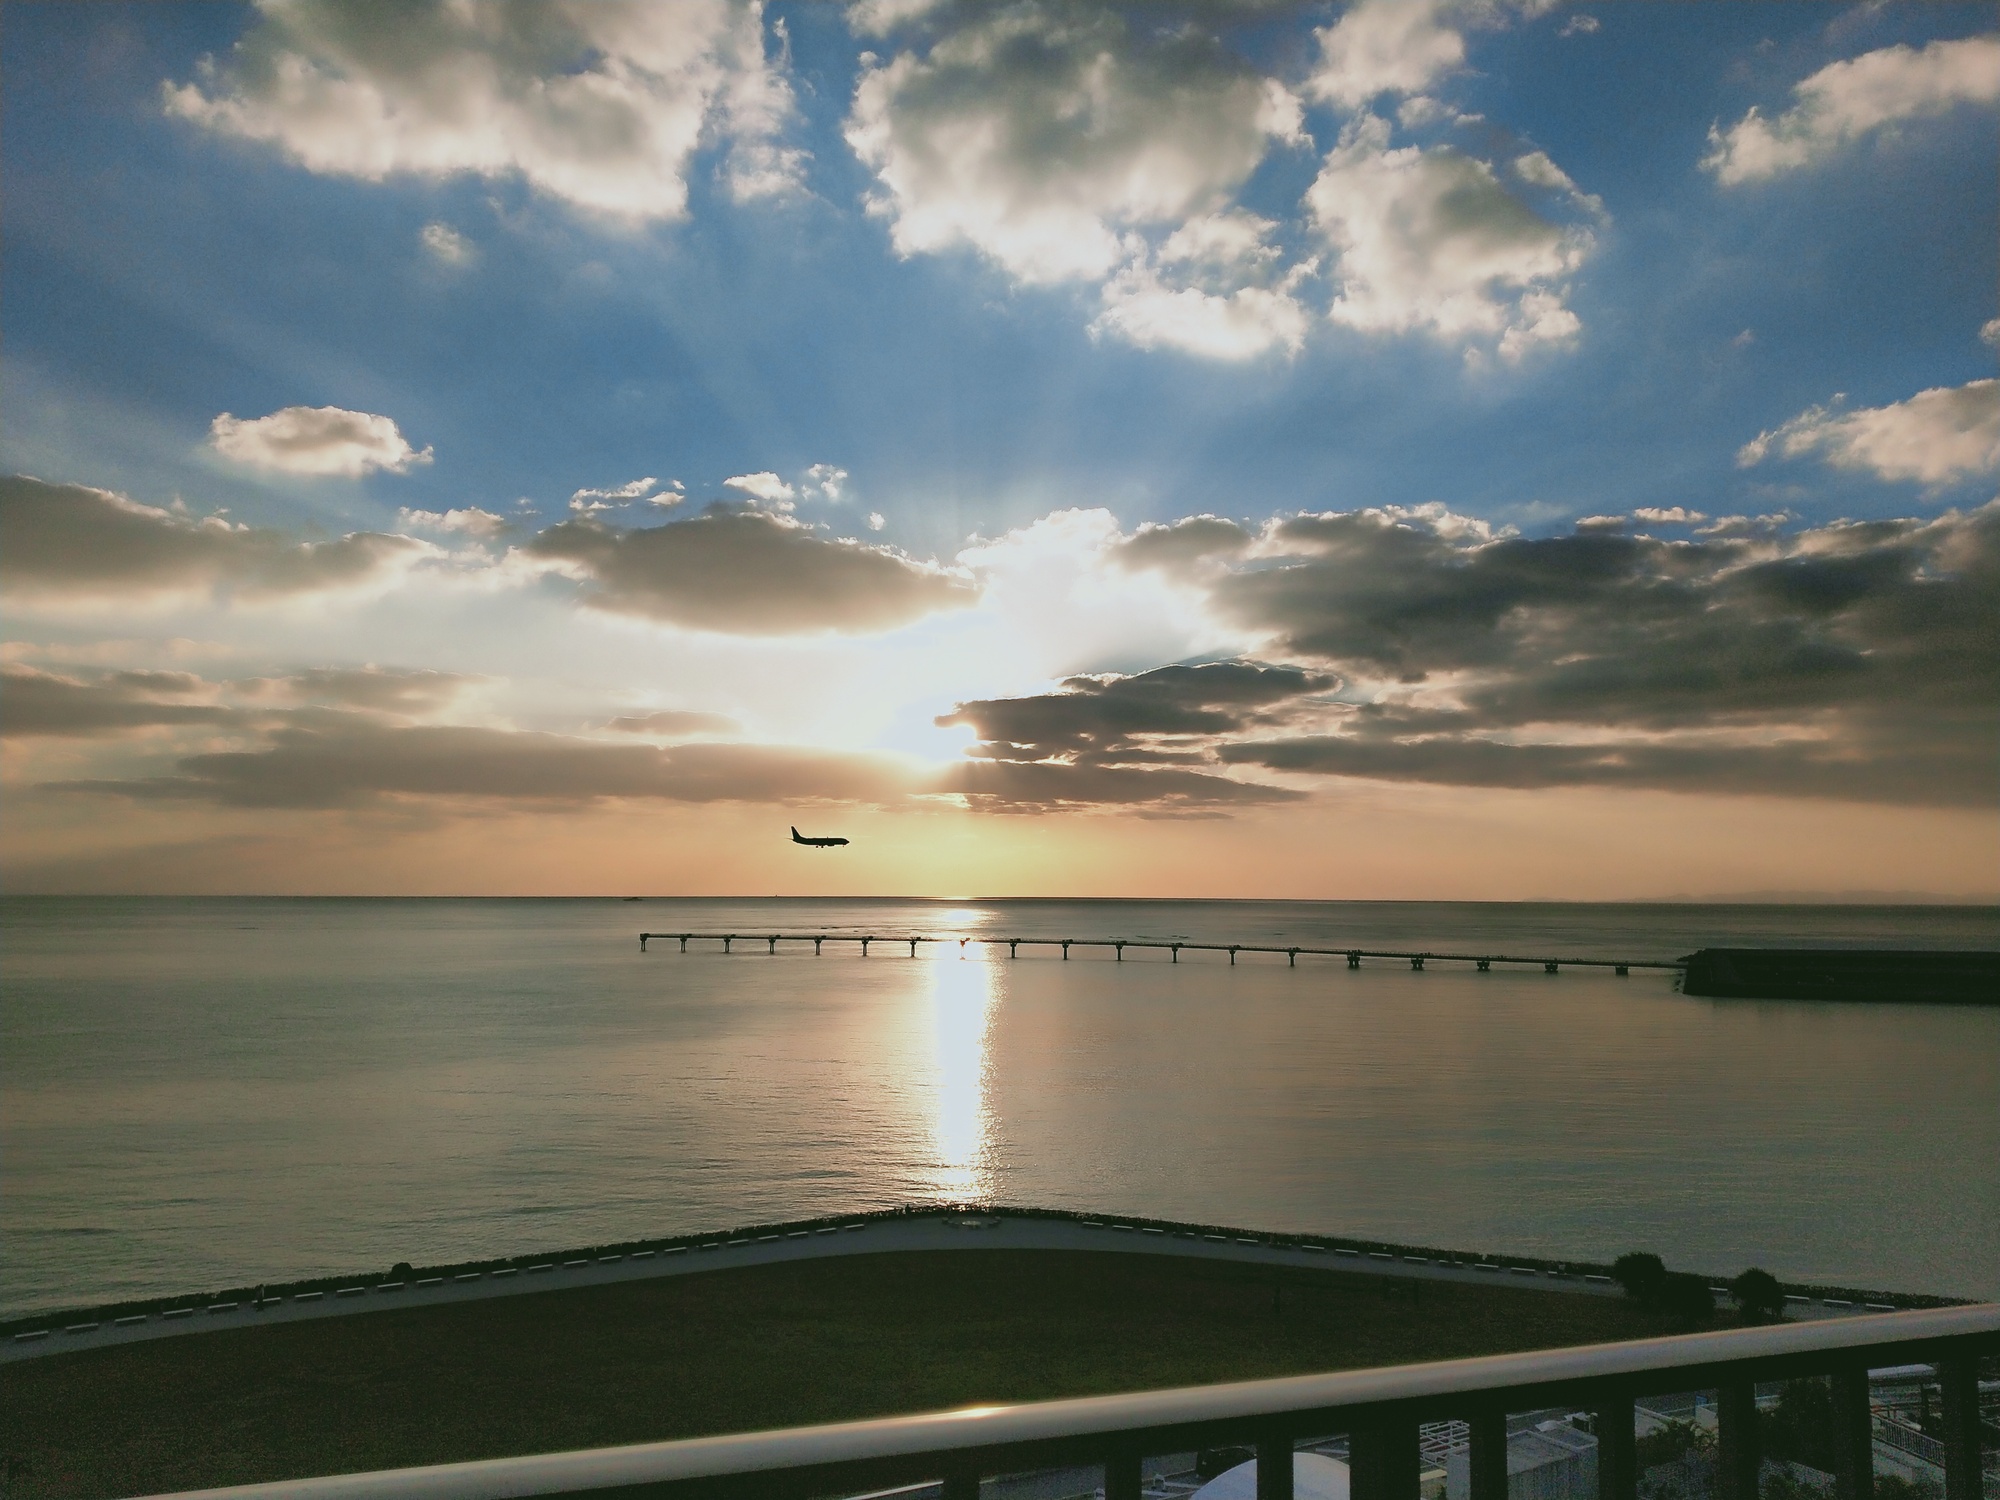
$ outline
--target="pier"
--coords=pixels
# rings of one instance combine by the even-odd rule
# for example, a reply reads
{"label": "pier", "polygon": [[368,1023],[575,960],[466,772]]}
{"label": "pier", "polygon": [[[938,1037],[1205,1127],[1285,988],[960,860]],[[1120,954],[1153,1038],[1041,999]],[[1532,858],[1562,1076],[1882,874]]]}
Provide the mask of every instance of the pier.
{"label": "pier", "polygon": [[1427,962],[1468,963],[1483,973],[1498,965],[1538,967],[1552,975],[1565,966],[1606,969],[1623,976],[1634,970],[1683,971],[1688,960],[1657,960],[1435,951],[1385,950],[1367,948],[1201,942],[1166,939],[938,936],[905,934],[797,933],[641,932],[638,940],[643,953],[651,941],[676,941],[684,954],[692,942],[721,944],[723,953],[733,953],[736,942],[765,942],[768,956],[777,954],[779,944],[812,945],[814,956],[823,956],[824,944],[854,944],[864,958],[877,942],[906,947],[908,957],[916,958],[919,945],[957,946],[962,956],[971,945],[1006,949],[1009,960],[1019,958],[1021,948],[1059,949],[1061,958],[1067,962],[1072,948],[1112,949],[1116,961],[1123,962],[1126,949],[1167,951],[1175,964],[1183,952],[1225,953],[1233,967],[1239,954],[1283,955],[1294,968],[1300,956],[1344,959],[1347,969],[1360,969],[1365,959],[1407,963],[1412,971],[1424,971]]}

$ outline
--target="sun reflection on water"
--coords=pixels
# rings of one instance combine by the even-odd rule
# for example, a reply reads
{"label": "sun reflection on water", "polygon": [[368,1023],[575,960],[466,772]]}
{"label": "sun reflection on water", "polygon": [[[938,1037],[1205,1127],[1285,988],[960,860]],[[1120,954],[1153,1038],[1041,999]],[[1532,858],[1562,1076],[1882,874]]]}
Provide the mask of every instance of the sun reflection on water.
{"label": "sun reflection on water", "polygon": [[982,1202],[991,1196],[994,1182],[993,1125],[989,1101],[989,1031],[1000,991],[998,966],[981,956],[949,954],[928,965],[932,989],[930,997],[933,1041],[932,1112],[934,1151],[932,1194],[944,1202]]}

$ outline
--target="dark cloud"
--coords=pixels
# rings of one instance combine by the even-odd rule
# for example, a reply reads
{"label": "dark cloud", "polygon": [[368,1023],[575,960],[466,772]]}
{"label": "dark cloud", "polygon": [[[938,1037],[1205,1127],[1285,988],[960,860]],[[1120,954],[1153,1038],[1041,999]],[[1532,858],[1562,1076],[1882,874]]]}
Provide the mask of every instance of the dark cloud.
{"label": "dark cloud", "polygon": [[732,735],[739,732],[741,727],[736,721],[724,715],[691,711],[665,710],[642,715],[616,717],[602,726],[611,731],[664,738],[681,738],[708,735]]}
{"label": "dark cloud", "polygon": [[1001,811],[1061,810],[1097,806],[1127,807],[1157,814],[1182,814],[1294,799],[1297,791],[1220,776],[1210,746],[1223,737],[1282,721],[1286,704],[1337,685],[1337,678],[1297,668],[1234,661],[1165,667],[1132,676],[1072,677],[1053,693],[1018,698],[970,701],[936,720],[940,726],[967,724],[981,737],[969,762],[952,773],[947,786],[983,809]]}
{"label": "dark cloud", "polygon": [[963,724],[972,727],[984,743],[975,753],[987,759],[1032,762],[1057,758],[1125,762],[1153,759],[1162,749],[1160,739],[1211,739],[1240,732],[1263,721],[1268,711],[1303,696],[1337,687],[1337,678],[1297,668],[1235,661],[1161,668],[1127,677],[1072,677],[1057,692],[1019,698],[969,701],[935,721],[941,726]]}
{"label": "dark cloud", "polygon": [[432,551],[427,544],[405,536],[360,532],[328,541],[307,541],[283,532],[237,525],[217,517],[200,518],[139,504],[107,491],[16,475],[0,477],[0,585],[18,594],[85,597],[228,587],[249,596],[298,594],[363,583],[396,565]]}
{"label": "dark cloud", "polygon": [[779,635],[826,631],[858,633],[892,629],[936,611],[967,606],[978,599],[975,585],[942,569],[917,562],[894,549],[832,539],[787,516],[719,502],[691,519],[648,528],[619,529],[587,517],[566,521],[541,533],[523,549],[530,555],[567,564],[586,581],[586,600],[596,608],[702,629],[745,635]]}
{"label": "dark cloud", "polygon": [[280,729],[261,749],[184,756],[169,776],[47,784],[47,790],[109,794],[148,800],[189,800],[244,807],[313,808],[360,805],[386,797],[496,799],[526,804],[559,805],[622,798],[701,801],[890,803],[918,790],[907,770],[885,757],[773,746],[696,744],[670,748],[476,727],[382,725],[375,721]]}
{"label": "dark cloud", "polygon": [[1676,541],[1592,532],[1534,540],[1456,531],[1447,518],[1358,513],[1299,517],[1273,527],[1264,550],[1284,549],[1280,561],[1218,581],[1213,602],[1242,626],[1270,633],[1285,651],[1388,685],[1344,718],[1338,734],[1224,746],[1221,760],[1284,770],[1487,785],[1610,784],[1944,803],[1991,802],[2000,713],[2000,503],[1935,519],[1840,523],[1784,536]]}
{"label": "dark cloud", "polygon": [[1237,522],[1202,514],[1169,523],[1146,523],[1134,535],[1115,546],[1109,554],[1113,562],[1132,570],[1153,569],[1182,575],[1209,561],[1239,557],[1251,544],[1254,536]]}
{"label": "dark cloud", "polygon": [[192,695],[207,690],[208,684],[188,673],[120,672],[90,683],[24,667],[0,667],[0,733],[8,737],[98,738],[150,727],[231,724],[242,719],[236,711],[216,704],[185,701]]}
{"label": "dark cloud", "polygon": [[1232,808],[1297,800],[1306,794],[1294,790],[1185,769],[1164,769],[1058,762],[973,761],[952,769],[940,789],[959,793],[970,805],[983,811],[1028,813],[1116,807],[1151,815],[1216,814]]}

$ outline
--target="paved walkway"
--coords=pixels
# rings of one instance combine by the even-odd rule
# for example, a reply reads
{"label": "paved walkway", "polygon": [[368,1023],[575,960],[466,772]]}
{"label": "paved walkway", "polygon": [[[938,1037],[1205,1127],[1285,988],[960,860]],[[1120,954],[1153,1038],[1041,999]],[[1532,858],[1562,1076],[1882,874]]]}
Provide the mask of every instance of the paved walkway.
{"label": "paved walkway", "polygon": [[[1174,1228],[1091,1220],[945,1213],[838,1221],[781,1233],[735,1236],[621,1254],[563,1257],[497,1270],[435,1275],[269,1297],[262,1301],[189,1302],[178,1309],[49,1326],[0,1343],[0,1364],[75,1350],[211,1331],[445,1304],[861,1253],[971,1249],[1071,1250],[1161,1255],[1487,1285],[1503,1283],[1590,1296],[1623,1295],[1608,1279],[1498,1262],[1459,1261]],[[1796,1299],[1787,1308],[1793,1318],[1835,1316],[1888,1308]]]}

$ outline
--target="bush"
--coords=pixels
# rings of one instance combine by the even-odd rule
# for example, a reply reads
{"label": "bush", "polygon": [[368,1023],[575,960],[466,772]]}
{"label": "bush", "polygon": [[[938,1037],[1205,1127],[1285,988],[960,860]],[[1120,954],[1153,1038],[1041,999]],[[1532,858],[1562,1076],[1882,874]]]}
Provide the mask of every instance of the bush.
{"label": "bush", "polygon": [[1612,1276],[1630,1297],[1648,1307],[1657,1306],[1666,1283],[1668,1274],[1659,1256],[1650,1253],[1632,1252],[1620,1256],[1613,1264]]}
{"label": "bush", "polygon": [[1777,1279],[1769,1272],[1753,1267],[1742,1272],[1730,1282],[1730,1291],[1745,1322],[1754,1323],[1778,1321],[1782,1319],[1785,1297]]}
{"label": "bush", "polygon": [[1692,1451],[1706,1451],[1713,1446],[1713,1438],[1690,1422],[1674,1419],[1635,1440],[1635,1468],[1642,1474],[1656,1466],[1677,1461]]}

